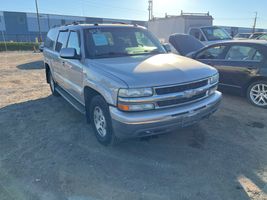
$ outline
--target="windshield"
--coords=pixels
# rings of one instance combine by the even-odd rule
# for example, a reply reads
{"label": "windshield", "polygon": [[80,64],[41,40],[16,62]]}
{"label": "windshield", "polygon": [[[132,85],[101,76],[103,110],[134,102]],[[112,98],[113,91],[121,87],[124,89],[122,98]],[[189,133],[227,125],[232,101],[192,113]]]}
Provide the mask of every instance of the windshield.
{"label": "windshield", "polygon": [[230,35],[223,29],[218,27],[204,27],[206,28],[201,28],[206,37],[209,41],[220,40],[227,40],[232,39]]}
{"label": "windshield", "polygon": [[87,58],[105,58],[126,56],[145,55],[149,54],[153,54],[166,53],[166,52],[158,40],[151,34],[145,29],[132,27],[102,27],[98,28],[85,29],[85,35],[87,50]]}

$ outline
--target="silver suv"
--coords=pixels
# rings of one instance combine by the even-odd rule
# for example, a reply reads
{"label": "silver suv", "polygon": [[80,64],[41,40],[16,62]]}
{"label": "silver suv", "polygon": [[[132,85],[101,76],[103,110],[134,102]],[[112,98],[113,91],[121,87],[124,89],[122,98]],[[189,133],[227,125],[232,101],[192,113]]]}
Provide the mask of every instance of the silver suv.
{"label": "silver suv", "polygon": [[137,137],[142,137],[169,132],[178,128],[191,125],[209,116],[216,111],[221,100],[221,93],[217,91],[218,77],[217,70],[207,65],[168,52],[167,45],[162,45],[146,28],[135,25],[105,24],[80,25],[75,24],[51,29],[48,33],[44,48],[44,59],[47,81],[50,85],[52,93],[56,96],[61,95],[78,110],[86,115],[87,121],[91,123],[98,141],[102,144],[106,145],[115,143],[119,139]]}

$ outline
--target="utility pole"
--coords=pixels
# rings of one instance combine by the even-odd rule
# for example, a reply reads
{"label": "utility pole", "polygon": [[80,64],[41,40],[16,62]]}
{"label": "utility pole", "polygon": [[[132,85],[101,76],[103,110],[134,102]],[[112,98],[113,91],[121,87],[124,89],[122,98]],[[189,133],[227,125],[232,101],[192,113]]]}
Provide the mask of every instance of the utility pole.
{"label": "utility pole", "polygon": [[42,42],[42,39],[40,25],[40,18],[38,9],[38,5],[37,0],[35,0],[36,9],[37,19],[38,25],[39,37],[38,41],[41,42]]}
{"label": "utility pole", "polygon": [[255,11],[255,16],[254,21],[252,33],[256,33],[255,32],[257,21],[257,17],[258,13],[256,12]]}
{"label": "utility pole", "polygon": [[149,6],[148,5],[149,17],[149,21],[153,19],[153,0],[149,0],[148,2]]}

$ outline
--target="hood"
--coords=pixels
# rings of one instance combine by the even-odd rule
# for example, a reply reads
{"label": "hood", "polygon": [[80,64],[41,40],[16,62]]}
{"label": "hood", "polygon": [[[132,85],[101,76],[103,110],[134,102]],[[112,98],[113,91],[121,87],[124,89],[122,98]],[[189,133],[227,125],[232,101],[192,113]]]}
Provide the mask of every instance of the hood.
{"label": "hood", "polygon": [[179,53],[179,54],[184,56],[192,52],[194,52],[204,47],[205,46],[202,42],[190,35],[184,34],[174,34],[169,37],[169,41],[172,45]]}
{"label": "hood", "polygon": [[209,66],[191,59],[173,54],[159,54],[152,56],[142,56],[120,57],[116,58],[94,59],[89,61],[91,67],[95,67],[113,75],[127,83],[130,88],[147,87],[151,87],[176,84],[202,79],[214,75],[217,71],[217,70]]}

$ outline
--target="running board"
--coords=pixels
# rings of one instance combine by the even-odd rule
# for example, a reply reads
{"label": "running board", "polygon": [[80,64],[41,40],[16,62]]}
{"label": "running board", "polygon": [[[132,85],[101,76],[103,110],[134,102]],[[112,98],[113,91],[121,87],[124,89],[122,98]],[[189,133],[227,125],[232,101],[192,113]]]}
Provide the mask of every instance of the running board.
{"label": "running board", "polygon": [[59,86],[56,86],[55,90],[68,102],[77,110],[83,114],[85,114],[85,109],[83,105],[75,99],[63,89]]}

